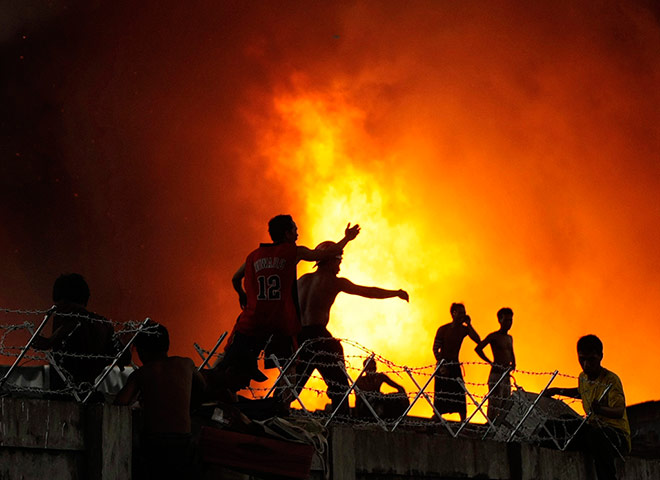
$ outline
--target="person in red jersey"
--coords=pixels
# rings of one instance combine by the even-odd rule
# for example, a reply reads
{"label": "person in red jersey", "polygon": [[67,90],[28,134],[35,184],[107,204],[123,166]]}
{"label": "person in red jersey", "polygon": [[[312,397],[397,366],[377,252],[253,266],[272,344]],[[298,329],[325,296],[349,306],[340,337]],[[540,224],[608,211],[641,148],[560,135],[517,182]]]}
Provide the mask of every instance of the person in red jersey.
{"label": "person in red jersey", "polygon": [[[238,318],[219,368],[229,367],[242,356],[237,353],[244,353],[247,349],[255,359],[262,350],[266,349],[266,359],[273,353],[277,358],[284,359],[290,357],[296,345],[296,336],[301,328],[296,282],[297,278],[297,263],[302,260],[307,261],[321,261],[341,254],[345,245],[359,234],[360,226],[347,224],[345,235],[333,248],[313,250],[307,247],[296,245],[298,235],[297,226],[290,215],[279,215],[269,220],[268,229],[273,243],[261,245],[249,254],[245,262],[233,276],[232,283],[239,297],[239,301],[242,311]],[[254,380],[266,380],[265,376]]]}

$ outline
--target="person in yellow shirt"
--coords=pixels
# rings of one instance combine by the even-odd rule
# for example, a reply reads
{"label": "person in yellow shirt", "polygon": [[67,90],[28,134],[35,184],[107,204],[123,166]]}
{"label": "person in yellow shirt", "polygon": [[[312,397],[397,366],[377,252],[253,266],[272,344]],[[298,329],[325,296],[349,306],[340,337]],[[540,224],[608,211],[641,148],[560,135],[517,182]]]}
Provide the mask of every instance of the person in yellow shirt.
{"label": "person in yellow shirt", "polygon": [[589,416],[586,424],[574,439],[578,446],[590,453],[594,460],[598,480],[616,479],[616,469],[614,460],[619,454],[624,455],[629,453],[631,445],[630,436],[630,429],[626,412],[625,396],[621,381],[617,375],[601,365],[603,357],[603,344],[596,335],[587,335],[580,338],[577,344],[578,359],[583,371],[579,375],[577,388],[550,388],[545,391],[545,396],[561,395],[581,399],[585,413]]}

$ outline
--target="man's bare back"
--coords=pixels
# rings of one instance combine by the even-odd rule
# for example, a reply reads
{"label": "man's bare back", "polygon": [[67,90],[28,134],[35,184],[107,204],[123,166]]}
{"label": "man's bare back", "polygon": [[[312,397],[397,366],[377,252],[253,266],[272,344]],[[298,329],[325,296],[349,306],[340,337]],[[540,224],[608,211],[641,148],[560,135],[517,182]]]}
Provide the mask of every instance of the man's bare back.
{"label": "man's bare back", "polygon": [[145,429],[151,433],[190,433],[191,429],[190,409],[191,393],[194,376],[197,372],[192,360],[184,357],[172,356],[145,365],[135,372],[139,375],[138,382],[144,408]]}
{"label": "man's bare back", "polygon": [[[348,404],[342,400],[348,387],[347,379],[344,372],[344,357],[342,345],[326,328],[329,322],[331,308],[337,296],[341,292],[364,297],[377,299],[398,297],[408,301],[408,294],[403,290],[393,290],[357,285],[345,278],[337,276],[342,259],[340,254],[318,262],[316,271],[302,276],[298,281],[298,292],[301,315],[302,329],[298,337],[299,344],[305,345],[299,357],[302,368],[296,384],[297,392],[301,391],[316,368],[328,386],[328,393],[334,408],[348,408]],[[324,242],[315,249],[320,250],[332,247],[334,242]]]}
{"label": "man's bare back", "polygon": [[303,275],[298,281],[298,292],[303,326],[321,326],[326,327],[329,322],[330,310],[340,290],[338,277],[332,273],[320,271]]}
{"label": "man's bare back", "polygon": [[190,358],[166,355],[169,345],[169,336],[166,328],[158,324],[152,324],[149,332],[140,332],[135,342],[139,357],[143,365],[129,376],[127,382],[115,398],[115,405],[132,405],[138,398],[143,409],[145,433],[152,434],[191,434],[190,406],[193,387],[205,387],[205,381]]}

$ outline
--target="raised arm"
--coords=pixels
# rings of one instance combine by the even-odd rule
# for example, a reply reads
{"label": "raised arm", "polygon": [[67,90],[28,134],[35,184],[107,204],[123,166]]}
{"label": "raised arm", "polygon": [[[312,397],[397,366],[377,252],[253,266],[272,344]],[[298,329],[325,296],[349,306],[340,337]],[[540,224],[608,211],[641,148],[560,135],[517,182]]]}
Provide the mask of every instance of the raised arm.
{"label": "raised arm", "polygon": [[345,229],[345,234],[342,240],[337,243],[337,248],[338,246],[340,252],[342,251],[349,241],[355,239],[360,232],[360,226],[357,224],[352,227],[351,228],[350,221]]}
{"label": "raised arm", "polygon": [[348,294],[361,296],[366,298],[379,299],[383,299],[397,297],[409,302],[409,296],[407,292],[401,289],[397,290],[390,290],[377,287],[372,287],[357,285],[345,278],[339,278],[339,290]]}
{"label": "raised arm", "polygon": [[472,326],[470,317],[466,315],[466,324],[468,331],[468,335],[475,343],[479,344],[481,341],[481,339],[479,335],[476,331]]}
{"label": "raised arm", "polygon": [[243,287],[243,283],[242,281],[245,275],[245,263],[243,263],[232,277],[232,283],[233,287],[238,294],[240,307],[244,310],[247,305],[247,295]]}
{"label": "raised arm", "polygon": [[328,248],[322,249],[310,249],[304,246],[297,246],[297,260],[314,261],[319,261],[333,257],[341,254],[347,243],[357,237],[360,231],[360,227],[356,224],[352,228],[349,223],[346,228],[344,238],[334,245]]}

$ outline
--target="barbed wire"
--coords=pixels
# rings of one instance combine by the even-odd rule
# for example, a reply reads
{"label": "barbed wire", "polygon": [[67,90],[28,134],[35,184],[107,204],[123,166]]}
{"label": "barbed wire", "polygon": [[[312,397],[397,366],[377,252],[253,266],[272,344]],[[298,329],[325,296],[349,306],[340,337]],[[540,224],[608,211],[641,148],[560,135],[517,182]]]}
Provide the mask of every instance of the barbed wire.
{"label": "barbed wire", "polygon": [[0,313],[9,313],[23,315],[43,315],[49,312],[50,310],[51,309],[45,310],[36,310],[16,309],[4,308],[0,308]]}
{"label": "barbed wire", "polygon": [[[436,371],[437,362],[421,366],[402,365],[386,358],[356,341],[343,338],[338,340],[344,345],[353,347],[361,353],[348,355],[325,351],[322,346],[318,348],[318,358],[313,357],[308,367],[341,369],[346,373],[346,382],[334,381],[318,374],[311,374],[308,379],[316,382],[323,380],[327,388],[323,389],[312,386],[299,386],[300,392],[319,397],[328,394],[328,390],[343,392],[356,387],[355,383],[364,371],[364,363],[368,358],[386,367],[377,373],[387,376],[395,375],[407,381],[432,377],[457,380],[457,377],[444,376]],[[412,391],[384,393],[367,389],[356,388],[354,393],[370,403],[375,403],[384,398],[406,402],[410,405],[425,398],[433,404],[439,399],[461,405],[466,404],[466,394],[473,403],[469,408],[482,410],[486,401],[489,405],[489,417],[508,414],[513,395],[498,395],[491,393],[489,383],[485,382],[465,381],[461,374],[460,381],[465,391],[447,391],[435,385]],[[147,334],[155,333],[150,326],[137,321],[116,322],[91,313],[69,312],[55,312],[58,316],[75,318],[80,321],[98,322],[112,326],[116,337],[141,331]],[[52,393],[66,395],[76,392],[87,392],[94,386],[90,382],[84,382],[58,390],[4,382],[1,386],[2,394],[13,394],[44,395]],[[7,338],[16,331],[34,332],[41,321],[27,321],[0,325],[0,356],[17,357],[26,345],[11,345]],[[47,353],[52,352],[58,362],[65,358],[111,361],[117,357],[112,355],[60,350],[56,352],[31,348],[30,353],[24,352],[22,360],[48,362]],[[312,414],[340,423],[344,422],[353,425],[372,425],[379,423],[392,426],[395,420],[389,419],[364,417],[360,418],[342,415],[332,415],[326,412],[317,410]],[[292,387],[279,385],[274,388],[255,387],[251,389],[255,398],[263,398],[273,391],[275,395],[283,394]],[[570,379],[577,379],[578,377],[557,372],[538,372],[526,370],[514,370],[509,373],[521,376],[559,376]],[[518,437],[527,440],[547,440],[547,434],[536,428],[527,428],[520,431]],[[52,310],[25,310],[0,308],[0,313],[22,315],[47,315]],[[423,420],[412,417],[399,418],[397,425],[428,427],[430,419]],[[494,367],[490,363],[470,361],[466,362],[444,362],[445,367],[459,366],[463,368],[467,366]],[[461,427],[466,434],[474,434],[488,428],[488,424],[467,423]],[[566,430],[564,437],[570,436],[568,426],[574,419],[553,418],[557,426]],[[514,394],[523,390],[518,381],[511,374],[508,383]],[[304,409],[296,410],[293,415],[310,415]],[[293,358],[281,358],[281,365],[287,365]],[[311,340],[306,347],[313,350],[316,340]],[[198,347],[198,352],[209,355],[210,351]],[[568,406],[577,403],[577,399],[569,399]],[[72,381],[70,374],[64,370],[64,375]],[[292,384],[296,386],[297,378],[294,374]],[[319,342],[327,341],[327,338],[320,338]],[[485,411],[480,412],[486,418]]]}

